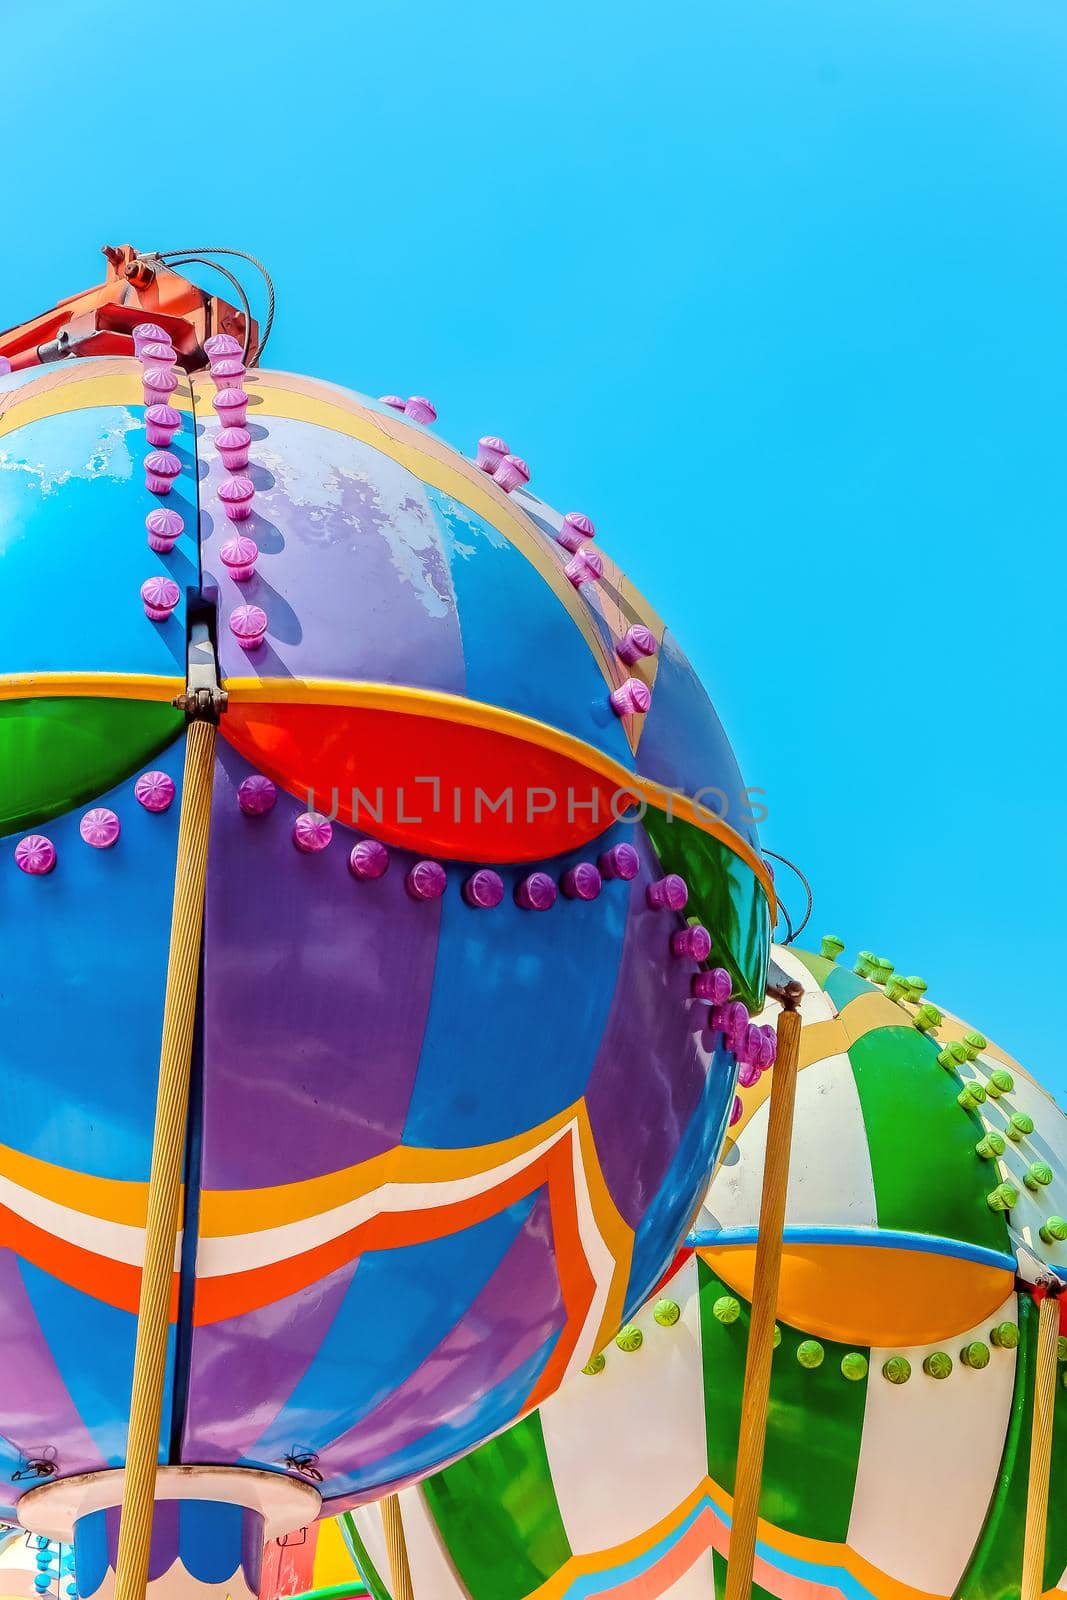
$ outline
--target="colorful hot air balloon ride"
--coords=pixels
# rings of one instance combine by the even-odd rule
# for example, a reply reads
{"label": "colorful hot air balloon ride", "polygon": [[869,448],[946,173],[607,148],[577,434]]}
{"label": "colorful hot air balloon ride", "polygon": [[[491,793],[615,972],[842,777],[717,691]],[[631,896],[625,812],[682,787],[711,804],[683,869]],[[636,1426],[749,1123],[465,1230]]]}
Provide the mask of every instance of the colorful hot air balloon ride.
{"label": "colorful hot air balloon ride", "polygon": [[[904,979],[865,955],[855,971],[833,960],[841,941],[826,941],[826,955],[774,947],[775,967],[804,985],[799,1076],[753,1592],[787,1600],[831,1596],[893,1600],[1004,1600],[1021,1592],[1038,1369],[1038,1298],[1067,1281],[1067,1118],[1024,1068],[965,1023],[925,1001],[922,979]],[[400,1496],[415,1600],[572,1600],[601,1594],[643,1600],[706,1600],[725,1591],[770,1079],[743,1071],[740,1105],[683,1262],[582,1375],[508,1431]],[[1051,1405],[1051,1479],[1037,1592],[1067,1589],[1067,1339],[1061,1338]],[[395,1590],[378,1510],[364,1506],[341,1521],[376,1600],[391,1600]]]}
{"label": "colorful hot air balloon ride", "polygon": [[[644,1301],[686,1229],[725,1129],[750,1014],[762,1005],[773,895],[734,758],[709,700],[672,635],[604,552],[586,515],[559,515],[528,490],[526,464],[489,435],[468,458],[437,439],[425,398],[377,400],[258,364],[255,327],[195,294],[158,258],[121,251],[72,338],[41,342],[43,323],[0,339],[9,373],[0,376],[0,927],[0,1050],[5,1086],[0,1466],[8,1515],[51,1537],[76,1538],[81,1595],[111,1593],[124,1495],[157,1497],[150,1553],[139,1514],[121,1522],[155,1585],[256,1590],[262,1542],[440,1467],[550,1396]],[[708,996],[731,1014],[727,1031],[709,1026]]]}

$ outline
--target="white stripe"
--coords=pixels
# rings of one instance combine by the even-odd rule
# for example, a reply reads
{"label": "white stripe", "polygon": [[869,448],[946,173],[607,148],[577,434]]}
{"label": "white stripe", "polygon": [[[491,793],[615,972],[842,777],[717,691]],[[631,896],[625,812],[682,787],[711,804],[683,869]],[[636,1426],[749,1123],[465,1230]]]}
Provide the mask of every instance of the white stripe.
{"label": "white stripe", "polygon": [[408,1548],[413,1594],[431,1600],[467,1600],[467,1591],[460,1583],[432,1515],[419,1489],[411,1489],[400,1495],[401,1508]]}
{"label": "white stripe", "polygon": [[710,1548],[698,1555],[692,1566],[663,1593],[662,1600],[715,1600],[716,1592],[714,1578],[713,1556]]}
{"label": "white stripe", "polygon": [[[815,1225],[848,1227],[877,1226],[877,1210],[870,1153],[861,1106],[849,1057],[841,1052],[809,1065],[797,1075],[795,1126],[788,1183],[786,1221],[789,1226]],[[770,1100],[764,1100],[745,1127],[718,1169],[709,1188],[698,1225],[702,1228],[753,1227],[758,1225]]]}
{"label": "white stripe", "polygon": [[0,1202],[20,1217],[54,1237],[104,1257],[138,1267],[142,1265],[144,1250],[144,1229],[95,1217],[37,1194],[0,1174]]}
{"label": "white stripe", "polygon": [[587,1263],[594,1278],[595,1288],[589,1309],[569,1362],[565,1368],[564,1377],[579,1375],[594,1352],[614,1276],[618,1266],[613,1253],[599,1232],[593,1211],[579,1138],[576,1127],[571,1143],[577,1225]]}
{"label": "white stripe", "polygon": [[[379,1503],[357,1507],[352,1514],[358,1531],[370,1560],[391,1595],[393,1589]],[[412,1496],[407,1492],[401,1496],[405,1528],[407,1532],[409,1512],[408,1503]],[[412,1520],[418,1514],[412,1510]]]}
{"label": "white stripe", "polygon": [[[35,1193],[0,1174],[0,1202],[18,1216],[55,1238],[104,1258],[140,1269],[143,1264],[145,1229],[95,1217]],[[180,1270],[183,1235],[179,1230],[174,1254],[174,1270]]]}
{"label": "white stripe", "polygon": [[527,1168],[569,1133],[578,1141],[577,1122],[573,1120],[526,1152],[484,1172],[426,1183],[388,1182],[349,1201],[299,1221],[247,1233],[200,1237],[197,1256],[197,1275],[204,1278],[239,1273],[286,1260],[336,1238],[379,1214],[396,1215],[420,1210],[435,1209],[491,1191]]}
{"label": "white stripe", "polygon": [[[804,991],[800,1006],[800,1014],[804,1025],[832,1020],[838,1012],[829,997],[819,986],[817,981],[807,966],[785,946],[771,945],[771,956],[788,978],[794,979],[802,985]],[[776,1001],[770,1001],[758,1021],[775,1023],[780,1008]]]}
{"label": "white stripe", "polygon": [[[851,1549],[900,1582],[934,1594],[953,1594],[978,1538],[997,1479],[1011,1407],[1015,1372],[1015,1351],[993,1348],[987,1368],[973,1371],[959,1362],[959,1349],[973,1338],[989,1343],[989,1328],[1002,1320],[1017,1321],[1018,1309],[1014,1294],[977,1328],[941,1343],[912,1349],[872,1350],[863,1431],[848,1539]],[[945,1349],[956,1365],[945,1380],[930,1379],[921,1369],[924,1357],[933,1350]],[[881,1374],[882,1363],[893,1354],[905,1354],[913,1367],[909,1382],[893,1386]]]}
{"label": "white stripe", "polygon": [[540,1409],[544,1438],[560,1512],[575,1555],[607,1550],[647,1530],[676,1507],[704,1479],[707,1469],[696,1265],[691,1259],[669,1284],[664,1295],[682,1305],[682,1318],[673,1327],[658,1326],[648,1305],[633,1319],[644,1334],[643,1347],[632,1353],[621,1352],[612,1341],[605,1349],[606,1369],[596,1376],[578,1375]]}

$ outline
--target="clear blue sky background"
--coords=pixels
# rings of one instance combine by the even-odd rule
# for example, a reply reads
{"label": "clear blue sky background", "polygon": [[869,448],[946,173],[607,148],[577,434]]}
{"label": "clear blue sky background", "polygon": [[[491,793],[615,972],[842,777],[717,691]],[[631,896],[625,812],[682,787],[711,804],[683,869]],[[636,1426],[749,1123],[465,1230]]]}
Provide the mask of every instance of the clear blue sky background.
{"label": "clear blue sky background", "polygon": [[830,929],[927,977],[931,994],[1020,1054],[1062,1096],[1067,1076],[1056,1006],[1064,971],[1063,641],[1067,407],[1067,7],[1059,0],[704,0],[545,0],[510,8],[430,0],[264,0],[120,10],[88,0],[3,5],[0,325],[15,321],[96,280],[103,241],[157,248],[235,244],[267,259],[280,292],[271,361],[362,389],[432,395],[444,436],[468,450],[482,432],[501,432],[532,464],[537,490],[561,508],[587,510],[608,547],[673,625],[706,680],[752,783],[769,791],[765,844],[799,860],[815,884],[814,935]]}

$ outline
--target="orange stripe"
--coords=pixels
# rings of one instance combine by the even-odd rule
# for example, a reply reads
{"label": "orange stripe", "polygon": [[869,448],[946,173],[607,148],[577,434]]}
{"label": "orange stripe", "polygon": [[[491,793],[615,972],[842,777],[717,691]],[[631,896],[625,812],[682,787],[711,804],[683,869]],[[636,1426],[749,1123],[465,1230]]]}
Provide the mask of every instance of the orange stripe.
{"label": "orange stripe", "polygon": [[556,1263],[567,1319],[546,1366],[528,1398],[523,1410],[532,1409],[553,1394],[559,1386],[586,1322],[596,1289],[596,1281],[584,1251],[577,1220],[572,1146],[573,1134],[549,1151],[550,1161],[549,1189]]}
{"label": "orange stripe", "polygon": [[[62,1240],[20,1217],[6,1206],[0,1205],[0,1244],[9,1248],[18,1256],[93,1299],[134,1314],[138,1311],[141,1272],[139,1268],[104,1257]],[[179,1277],[176,1272],[173,1277],[170,1313],[171,1323],[177,1320],[179,1288]]]}
{"label": "orange stripe", "polygon": [[551,1150],[499,1186],[472,1197],[428,1210],[380,1214],[320,1245],[292,1257],[247,1272],[197,1278],[193,1325],[205,1325],[258,1309],[309,1287],[365,1251],[402,1248],[453,1234],[497,1214],[548,1182],[551,1191]]}

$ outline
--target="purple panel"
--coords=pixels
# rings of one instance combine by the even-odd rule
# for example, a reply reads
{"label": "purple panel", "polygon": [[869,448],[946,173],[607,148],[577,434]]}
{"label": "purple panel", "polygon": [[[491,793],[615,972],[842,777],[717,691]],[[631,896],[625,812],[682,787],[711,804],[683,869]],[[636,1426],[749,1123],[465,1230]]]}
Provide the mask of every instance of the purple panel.
{"label": "purple panel", "polygon": [[379,880],[358,883],[347,870],[348,853],[360,835],[335,822],[333,843],[319,854],[300,854],[291,841],[293,821],[305,806],[280,790],[275,807],[264,816],[248,818],[239,809],[235,790],[252,768],[220,741],[215,781],[205,920],[203,1186],[213,1189],[273,1186],[339,1170],[374,1156],[399,1142],[418,1065],[433,976],[440,918],[440,902],[414,902],[404,890],[408,860],[396,851],[389,871]]}
{"label": "purple panel", "polygon": [[206,1464],[234,1462],[244,1458],[284,1405],[309,1366],[335,1316],[358,1264],[356,1259],[298,1293],[264,1307],[233,1318],[195,1328],[192,1336],[191,1374],[181,1459]]}
{"label": "purple panel", "polygon": [[465,1411],[475,1393],[485,1394],[536,1353],[567,1321],[555,1263],[548,1192],[542,1192],[507,1256],[461,1320],[453,1326],[430,1357],[382,1403],[320,1453],[319,1464],[331,1495],[346,1492],[336,1480],[356,1471],[365,1477],[372,1462],[405,1450]]}
{"label": "purple panel", "polygon": [[[60,1471],[64,1476],[108,1467],[75,1407],[57,1368],[34,1313],[20,1273],[18,1259],[10,1249],[0,1249],[0,1370],[9,1375],[0,1392],[0,1433],[12,1448],[30,1458],[52,1449]],[[32,1478],[21,1487],[32,1487]]]}
{"label": "purple panel", "polygon": [[[164,1576],[173,1566],[179,1555],[180,1531],[180,1501],[157,1501],[153,1509],[153,1514],[148,1577],[150,1581]],[[109,1552],[112,1556],[112,1565],[117,1568],[117,1531],[120,1519],[120,1508],[115,1508],[116,1545],[113,1554],[111,1550],[111,1511],[109,1511]]]}
{"label": "purple panel", "polygon": [[659,1187],[689,1121],[698,1106],[710,1058],[701,1038],[708,1007],[690,999],[690,981],[697,967],[692,961],[672,955],[670,934],[685,925],[684,916],[646,905],[646,885],[661,874],[660,864],[642,826],[634,826],[632,841],[641,858],[641,871],[631,883],[628,918],[614,1000],[586,1092],[586,1104],[601,1166],[613,1199],[630,1226],[636,1227]]}
{"label": "purple panel", "polygon": [[[252,516],[238,526],[260,546],[256,574],[248,583],[234,583],[218,556],[222,545],[235,530],[217,499],[218,485],[228,477],[214,448],[215,427],[200,431],[202,556],[205,582],[218,586],[220,601],[220,661],[225,676],[284,676],[355,679],[418,685],[462,694],[465,682],[462,647],[451,578],[438,527],[419,479],[373,447],[321,426],[264,416],[258,424],[254,402],[249,413],[253,463],[248,474],[256,488]],[[225,625],[232,609],[245,602],[261,606],[268,616],[267,641],[255,652],[243,652]]]}

